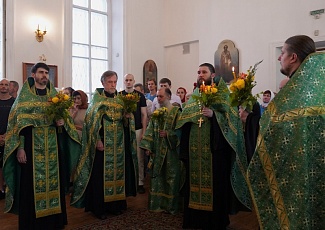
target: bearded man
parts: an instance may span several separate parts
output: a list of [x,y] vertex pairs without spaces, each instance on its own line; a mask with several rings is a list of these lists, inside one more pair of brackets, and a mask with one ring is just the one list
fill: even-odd
[[[65,192],[68,189],[70,174],[75,168],[81,149],[78,134],[70,117],[66,121],[62,119],[55,121],[49,119],[46,110],[52,97],[56,96],[57,92],[52,84],[49,80],[49,67],[44,63],[38,63],[33,66],[31,71],[32,77],[29,77],[24,84],[20,93],[12,107],[9,117],[6,137],[5,148],[3,172],[5,180],[7,184],[6,193],[5,212],[10,212],[19,214],[19,229],[62,229],[67,223],[67,218],[65,198]],[[57,126],[61,126],[59,130]]]
[[211,85],[215,77],[215,69],[210,63],[205,63],[200,65],[198,69],[197,86],[192,96],[189,100],[179,118],[176,129],[181,129],[180,158],[184,162],[186,169],[186,181],[184,189],[184,209],[183,228],[224,229],[230,224],[229,214],[235,212],[240,208],[250,207],[249,194],[245,180],[247,161],[245,150],[243,133],[241,122],[238,115],[238,109],[235,107],[230,107],[229,98],[229,91],[224,81],[220,80],[218,87],[218,93],[221,100],[213,102],[209,107],[200,106],[195,99],[199,94],[199,89],[202,84]]

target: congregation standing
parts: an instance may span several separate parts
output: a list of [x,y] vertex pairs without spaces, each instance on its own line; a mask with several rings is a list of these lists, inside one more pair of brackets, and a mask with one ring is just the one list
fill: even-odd
[[[230,106],[228,87],[220,76],[216,76],[214,66],[209,63],[203,63],[198,68],[194,92],[189,92],[181,86],[172,94],[170,78],[162,78],[157,89],[156,79],[149,79],[147,85],[149,92],[144,94],[142,84],[136,84],[132,74],[125,75],[123,80],[125,89],[119,93],[116,89],[118,74],[110,70],[103,73],[100,80],[103,87],[96,89],[89,104],[86,94],[81,90],[74,91],[70,86],[65,89],[75,102],[69,111],[71,116],[67,119],[51,120],[46,119],[47,102],[58,93],[48,79],[48,65],[38,62],[32,69],[31,77],[25,82],[19,94],[17,85],[13,82],[9,93],[9,80],[0,81],[0,94],[1,124],[5,124],[6,129],[1,129],[0,143],[3,165],[0,176],[1,195],[4,195],[4,183],[6,183],[5,201],[5,211],[19,214],[19,229],[42,229],[46,228],[63,229],[68,222],[65,199],[71,180],[73,184],[71,206],[83,208],[102,220],[106,219],[108,213],[119,215],[127,210],[127,197],[145,193],[145,176],[149,179],[148,198],[148,210],[183,215],[182,229],[227,229],[230,223],[229,215],[235,214],[239,211],[250,211],[255,208],[261,229],[321,229],[324,225],[324,186],[322,186],[324,170],[324,124],[325,53],[315,53],[315,43],[310,37],[298,35],[286,40],[279,57],[281,72],[287,77],[280,85],[281,91],[274,95],[271,90],[263,91],[263,102],[253,104],[252,111]],[[200,86],[216,84],[222,100],[206,105],[196,103]],[[134,112],[127,111],[120,95],[136,94],[140,97]]]

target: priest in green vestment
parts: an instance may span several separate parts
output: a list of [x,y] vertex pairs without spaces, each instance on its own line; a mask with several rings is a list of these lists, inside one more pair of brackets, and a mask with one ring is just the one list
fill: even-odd
[[181,163],[178,152],[179,140],[175,130],[176,122],[180,113],[180,108],[174,106],[170,103],[171,93],[170,89],[162,88],[157,93],[157,97],[160,108],[155,111],[144,136],[140,144],[140,147],[146,150],[150,153],[150,158],[149,165],[151,178],[150,183],[149,199],[148,203],[150,211],[154,211],[159,212],[164,211],[175,215],[179,210],[179,195],[181,174]]
[[[70,117],[66,120],[61,119],[57,121],[50,120],[47,115],[46,110],[49,105],[49,100],[58,93],[48,79],[49,75],[49,67],[43,63],[38,63],[32,67],[32,77],[29,77],[24,84],[20,93],[13,105],[9,116],[5,150],[3,171],[7,186],[6,190],[5,211],[19,214],[19,229],[61,229],[67,224],[67,220],[65,198],[65,192],[68,188],[70,175],[73,171],[76,165],[81,149],[77,132]],[[58,125],[61,126],[58,130]]]
[[248,169],[249,185],[260,226],[260,229],[290,229],[294,230],[301,229],[324,229],[325,223],[325,188],[324,184],[325,166],[325,59],[325,53],[315,53],[315,45],[313,40],[307,36],[297,35],[286,40],[279,58],[282,73],[291,78],[269,105],[260,121],[260,130],[256,150]]
[[[94,215],[100,219],[107,219],[107,213],[119,214],[127,208],[126,199],[127,196],[136,196],[137,175],[137,162],[134,120],[133,114],[124,114],[123,102],[117,96],[116,86],[118,77],[115,71],[105,71],[101,77],[101,81],[104,88],[97,88],[86,113],[82,136],[82,153],[77,166],[74,182],[74,191],[72,195],[71,204],[76,207],[82,208],[85,207],[85,211],[91,211]],[[128,122],[123,121],[128,118]]]
[[251,205],[246,179],[247,161],[245,150],[242,125],[238,115],[238,108],[230,106],[229,97],[229,91],[224,81],[221,79],[218,85],[219,100],[214,102],[208,107],[203,107],[195,100],[195,96],[199,97],[199,89],[200,85],[211,85],[215,76],[215,71],[213,66],[209,63],[205,63],[200,65],[198,69],[197,86],[191,97],[184,108],[176,125],[176,129],[181,129],[180,158],[184,162],[186,169],[186,180],[184,188],[184,207],[183,228],[222,229],[226,229],[230,222],[228,215],[236,212],[238,209],[247,210]]

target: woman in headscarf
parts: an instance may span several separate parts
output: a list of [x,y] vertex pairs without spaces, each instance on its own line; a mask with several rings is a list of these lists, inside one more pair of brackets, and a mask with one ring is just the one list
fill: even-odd
[[187,93],[186,89],[182,87],[179,87],[176,92],[176,95],[180,97],[182,103],[184,103],[186,99],[185,97]]

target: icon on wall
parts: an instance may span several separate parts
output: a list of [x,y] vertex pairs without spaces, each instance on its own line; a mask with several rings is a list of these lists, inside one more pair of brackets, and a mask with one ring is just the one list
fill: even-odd
[[143,80],[144,92],[147,93],[149,92],[147,85],[148,80],[150,80],[154,79],[157,85],[157,68],[156,63],[152,60],[148,60],[144,63],[143,70]]
[[218,49],[215,53],[214,58],[214,63],[216,71],[216,76],[221,76],[226,83],[229,84],[233,79],[232,69],[234,68],[235,73],[238,75],[239,69],[239,52],[232,41],[230,40],[224,40],[219,44]]

